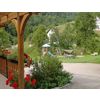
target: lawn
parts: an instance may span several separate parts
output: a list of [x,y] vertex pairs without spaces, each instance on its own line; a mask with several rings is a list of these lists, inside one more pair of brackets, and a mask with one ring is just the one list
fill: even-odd
[[64,63],[100,63],[100,55],[96,56],[86,55],[83,56],[85,57],[80,57],[72,58],[68,58],[61,56],[58,57],[60,61],[62,61]]

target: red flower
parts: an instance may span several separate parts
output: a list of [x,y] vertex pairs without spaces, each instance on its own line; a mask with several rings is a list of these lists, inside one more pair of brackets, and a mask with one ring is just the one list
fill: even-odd
[[26,58],[30,57],[28,55],[24,53],[25,58]]
[[36,79],[33,79],[31,83],[33,87],[36,83]]
[[8,85],[9,84],[9,80],[6,80],[6,85]]
[[26,82],[30,82],[31,78],[30,79],[30,75],[27,74],[25,78]]
[[11,85],[14,89],[17,89],[18,88],[18,84],[19,83],[15,82]]
[[10,75],[8,78],[9,81],[13,80],[13,75]]

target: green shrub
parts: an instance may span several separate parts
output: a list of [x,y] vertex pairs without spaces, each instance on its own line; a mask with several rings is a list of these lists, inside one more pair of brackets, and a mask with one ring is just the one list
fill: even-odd
[[44,56],[46,57],[42,57],[40,60],[40,64],[36,63],[35,62],[35,67],[33,71],[33,79],[34,77],[37,81],[36,89],[37,88],[52,88],[62,86],[66,84],[71,82],[72,76],[70,73],[63,71],[63,68],[60,61],[56,58],[54,57]]

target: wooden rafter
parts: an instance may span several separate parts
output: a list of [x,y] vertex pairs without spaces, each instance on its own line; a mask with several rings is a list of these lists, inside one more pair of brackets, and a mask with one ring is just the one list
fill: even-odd
[[[3,24],[5,24],[7,22],[13,20],[11,19],[16,19],[17,17],[17,12],[5,12],[3,13],[4,12],[0,13],[0,25]],[[23,15],[30,13],[28,12],[19,12],[19,16],[25,16]],[[31,14],[35,14],[35,15],[39,13],[35,12]]]

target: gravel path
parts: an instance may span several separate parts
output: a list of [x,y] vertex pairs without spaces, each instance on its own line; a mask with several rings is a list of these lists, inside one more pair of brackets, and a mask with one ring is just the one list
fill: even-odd
[[96,64],[86,63],[63,63],[64,69],[65,70],[72,73],[74,77],[73,78],[72,83],[67,86],[66,86],[63,88],[70,89],[100,89],[100,64]]

